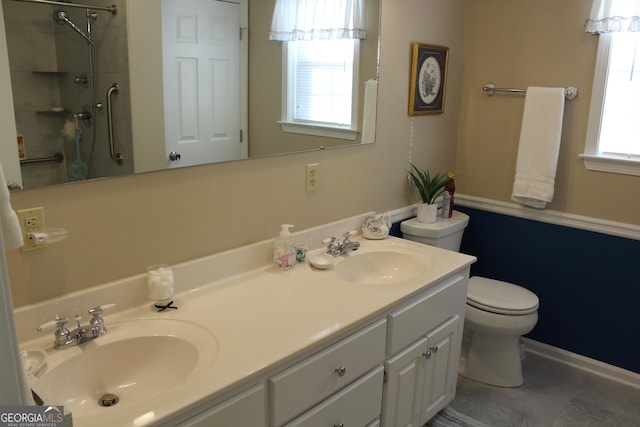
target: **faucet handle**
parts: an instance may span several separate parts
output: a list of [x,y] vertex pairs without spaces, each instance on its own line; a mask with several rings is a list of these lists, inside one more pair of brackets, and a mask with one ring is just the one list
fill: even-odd
[[64,328],[65,323],[68,323],[69,319],[65,317],[66,318],[56,318],[56,319],[42,324],[37,327],[37,332],[48,331],[54,329],[59,329]]
[[322,244],[330,244],[335,242],[336,240],[336,238],[334,237],[328,237],[330,238],[326,238],[321,241]]
[[103,312],[108,311],[114,309],[117,305],[114,303],[94,307],[88,310],[88,314],[92,316],[89,322],[93,336],[98,336],[106,334],[107,331],[104,325],[104,321],[100,316]]
[[91,308],[88,310],[88,314],[94,317],[98,316],[104,312],[109,311],[116,308],[118,304],[112,303],[108,304],[107,304]]
[[89,322],[90,326],[99,328],[104,330],[103,320],[100,316],[103,312],[112,310],[118,306],[114,303],[109,303],[111,304],[107,304],[91,308],[88,310],[88,314],[92,316]]
[[357,234],[357,232],[356,230],[352,230],[343,234],[344,240],[347,241],[349,240],[351,236],[353,236]]
[[69,330],[65,326],[69,319],[65,317],[66,318],[57,318],[54,320],[41,324],[37,329],[39,331],[46,331],[50,330],[55,329],[54,336],[55,337],[54,344],[54,348],[64,348],[74,342],[74,338]]

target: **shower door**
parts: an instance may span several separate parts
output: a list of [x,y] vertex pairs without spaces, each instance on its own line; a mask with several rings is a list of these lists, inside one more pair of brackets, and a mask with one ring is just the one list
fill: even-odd
[[162,0],[163,35],[163,70],[166,152],[170,167],[181,167],[208,162],[234,160],[246,157],[246,144],[241,141],[240,33],[240,4],[214,0],[180,0],[179,4],[174,0]]

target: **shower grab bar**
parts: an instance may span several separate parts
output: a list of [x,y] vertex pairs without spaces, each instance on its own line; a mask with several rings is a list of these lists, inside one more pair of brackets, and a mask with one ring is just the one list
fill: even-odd
[[107,91],[107,122],[108,138],[110,154],[111,157],[118,165],[122,165],[124,157],[121,153],[115,153],[113,131],[112,101],[112,96],[119,94],[119,86],[117,83],[113,83],[111,87]]
[[64,156],[61,152],[57,152],[52,155],[48,157],[33,158],[29,159],[20,160],[20,165],[27,164],[42,163],[49,162],[53,162],[60,163],[64,161]]
[[[484,85],[482,90],[486,95],[491,96],[497,92],[520,93],[526,93],[527,91],[526,89],[512,88],[497,88],[493,83],[489,83]],[[578,89],[572,86],[565,89],[565,95],[566,99],[570,100],[574,100],[578,95]]]
[[110,6],[102,6],[88,5],[73,3],[69,3],[61,1],[45,0],[13,0],[26,3],[34,3],[52,5],[57,5],[67,7],[72,7],[77,8],[97,10],[108,11],[113,15],[117,15],[117,6],[114,4]]

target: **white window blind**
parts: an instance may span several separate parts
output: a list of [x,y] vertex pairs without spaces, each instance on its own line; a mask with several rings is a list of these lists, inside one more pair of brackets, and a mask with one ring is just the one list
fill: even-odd
[[289,64],[293,79],[289,79],[289,91],[294,93],[290,97],[289,114],[288,121],[317,122],[337,126],[352,127],[352,102],[354,71],[354,51],[357,40],[349,39],[334,40],[298,41],[289,43]]

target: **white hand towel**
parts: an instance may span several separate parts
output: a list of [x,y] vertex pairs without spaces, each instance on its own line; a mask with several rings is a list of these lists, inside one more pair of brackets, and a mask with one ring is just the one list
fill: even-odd
[[2,229],[2,233],[5,249],[15,249],[23,246],[23,238],[18,218],[10,203],[10,197],[2,168],[0,164],[0,222]]
[[375,142],[376,128],[376,118],[378,82],[374,78],[366,81],[365,85],[364,104],[363,116],[362,133],[361,143],[366,144]]
[[553,199],[556,171],[561,137],[565,95],[565,88],[558,88],[528,87],[526,94],[524,109],[512,196],[512,200],[531,207],[542,209]]

